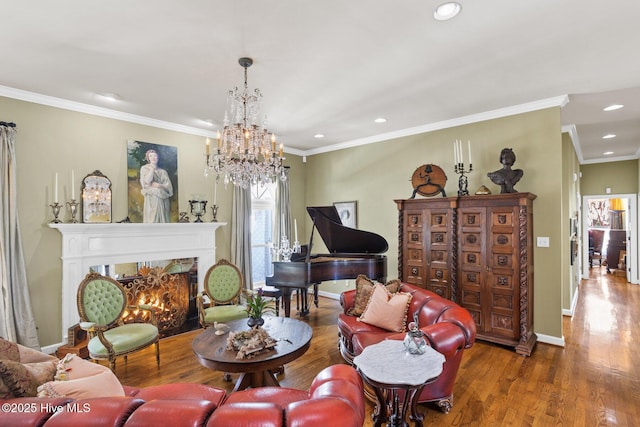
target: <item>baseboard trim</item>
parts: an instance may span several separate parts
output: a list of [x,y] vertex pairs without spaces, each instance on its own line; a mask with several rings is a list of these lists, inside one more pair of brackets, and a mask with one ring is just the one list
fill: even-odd
[[340,294],[331,293],[324,291],[319,290],[318,293],[318,295],[324,297],[335,300],[339,300],[340,298]]
[[536,332],[538,342],[542,343],[549,344],[561,347],[565,347],[565,341],[564,336],[560,337],[549,336]]
[[57,350],[60,347],[66,344],[67,343],[60,343],[54,344],[40,348],[43,353],[50,354],[54,354]]
[[563,309],[561,313],[565,316],[573,317],[576,307],[578,300],[579,292],[579,288],[576,288],[576,289],[572,298],[571,305],[570,309]]

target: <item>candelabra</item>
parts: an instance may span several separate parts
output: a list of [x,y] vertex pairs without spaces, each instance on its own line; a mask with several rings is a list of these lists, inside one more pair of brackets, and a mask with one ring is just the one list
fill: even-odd
[[211,207],[212,211],[212,221],[210,222],[217,222],[217,216],[218,206],[215,204]]
[[206,212],[206,208],[207,200],[189,200],[190,208],[192,214],[196,216],[195,223],[202,223],[202,217]]
[[300,243],[296,240],[291,247],[288,239],[286,235],[283,235],[279,246],[273,246],[272,249],[274,253],[274,257],[279,256],[281,257],[281,261],[286,262],[290,262],[292,254],[301,252],[301,247]]
[[464,163],[457,163],[454,167],[455,173],[460,175],[458,182],[458,196],[465,196],[469,195],[468,186],[468,179],[466,174],[472,172],[473,168],[471,163],[469,163],[469,169],[465,171],[465,167]]
[[78,223],[78,221],[76,217],[79,203],[74,199],[70,200],[72,201],[66,203],[68,206],[70,210],[71,216],[70,223]]

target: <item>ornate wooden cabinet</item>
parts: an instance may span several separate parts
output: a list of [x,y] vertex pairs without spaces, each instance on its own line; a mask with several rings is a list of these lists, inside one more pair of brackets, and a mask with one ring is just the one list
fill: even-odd
[[396,200],[399,211],[399,255],[398,260],[399,276],[403,281],[414,284],[434,292],[443,297],[455,301],[455,284],[451,282],[456,278],[457,243],[455,239],[456,209],[457,198],[435,198],[426,199]]
[[530,355],[537,338],[533,331],[533,202],[536,196],[530,193],[512,193],[507,194],[453,198],[410,200],[395,200],[399,210],[399,276],[401,280],[419,285],[457,302],[471,313],[476,322],[478,339],[515,347],[518,354]]

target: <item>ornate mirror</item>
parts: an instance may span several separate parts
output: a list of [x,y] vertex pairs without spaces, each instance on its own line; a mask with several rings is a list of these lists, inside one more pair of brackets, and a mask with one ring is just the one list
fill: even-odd
[[83,213],[83,223],[110,223],[112,210],[111,201],[111,181],[98,170],[96,170],[84,178],[81,185]]

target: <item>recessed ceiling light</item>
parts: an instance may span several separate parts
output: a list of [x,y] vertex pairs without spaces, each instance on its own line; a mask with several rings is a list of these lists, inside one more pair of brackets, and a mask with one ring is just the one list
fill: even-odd
[[616,137],[616,134],[607,134],[603,136],[602,139],[611,139]]
[[380,117],[374,120],[375,123],[383,123],[387,122],[387,119]]
[[319,138],[323,138],[326,136],[323,134],[316,134],[315,133],[314,138],[321,139]]
[[453,18],[458,15],[461,10],[461,4],[454,2],[448,2],[442,4],[437,7],[434,13],[434,19],[441,21],[448,20]]
[[112,102],[120,100],[121,98],[118,94],[114,93],[101,93],[103,94],[98,94],[98,96],[102,97],[102,98]]
[[612,111],[620,109],[624,107],[624,105],[620,104],[613,104],[604,108],[603,111]]
[[604,152],[603,155],[610,155],[615,153],[612,151],[606,151],[608,152]]

